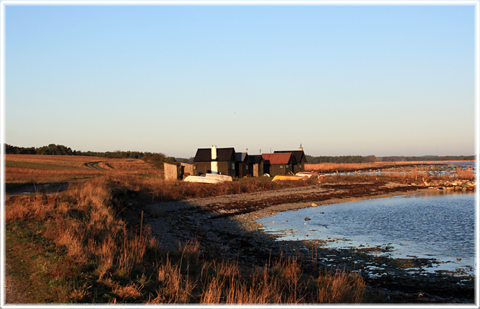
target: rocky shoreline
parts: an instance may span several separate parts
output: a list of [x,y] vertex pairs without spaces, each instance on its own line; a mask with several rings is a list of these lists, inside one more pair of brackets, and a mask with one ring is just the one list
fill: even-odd
[[374,255],[368,253],[371,248],[343,249],[320,248],[311,241],[276,241],[275,235],[267,234],[255,220],[262,217],[270,216],[283,211],[340,203],[424,192],[439,193],[438,189],[423,185],[376,182],[364,183],[324,183],[309,186],[270,191],[219,196],[206,198],[154,203],[146,205],[136,205],[135,197],[126,200],[125,215],[130,218],[129,223],[138,226],[141,216],[139,212],[143,212],[145,231],[155,237],[166,250],[179,250],[182,244],[193,241],[198,242],[202,253],[208,258],[221,257],[239,262],[246,267],[264,267],[273,258],[281,256],[292,256],[299,257],[305,265],[313,263],[318,267],[334,270],[338,269],[358,272],[366,280],[370,297],[386,303],[474,303],[474,277],[420,272],[414,274],[406,271],[406,267],[428,265],[435,262],[428,259],[412,258],[404,260],[393,259],[388,257],[389,248],[375,248],[382,254]]

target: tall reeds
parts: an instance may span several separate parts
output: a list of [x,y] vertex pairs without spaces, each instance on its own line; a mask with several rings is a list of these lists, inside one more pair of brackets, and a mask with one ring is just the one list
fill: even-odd
[[474,180],[475,178],[475,173],[472,167],[466,166],[468,167],[460,167],[460,166],[456,168],[456,173],[455,173],[457,178],[462,179]]
[[320,171],[324,173],[335,172],[339,172],[359,170],[372,169],[382,167],[385,165],[374,163],[318,163],[316,164],[305,164],[305,170]]

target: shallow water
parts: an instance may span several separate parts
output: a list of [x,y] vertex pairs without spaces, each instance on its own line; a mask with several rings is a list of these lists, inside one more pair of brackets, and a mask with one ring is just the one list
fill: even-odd
[[[324,246],[340,248],[355,247],[362,248],[388,245],[392,249],[389,254],[393,258],[407,258],[412,257],[436,259],[440,262],[426,271],[446,270],[451,271],[461,269],[467,273],[473,274],[475,269],[475,194],[463,193],[453,194],[426,195],[419,194],[354,202],[307,208],[296,211],[289,211],[280,213],[274,216],[259,219],[256,223],[263,223],[265,231],[281,235],[279,240],[330,240]],[[306,216],[312,220],[306,221]]]

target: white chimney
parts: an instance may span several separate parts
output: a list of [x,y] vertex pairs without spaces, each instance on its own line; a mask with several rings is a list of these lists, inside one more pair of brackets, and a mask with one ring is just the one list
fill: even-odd
[[211,150],[211,158],[212,160],[216,160],[217,158],[217,147],[216,145],[212,145]]
[[211,150],[211,173],[216,174],[218,174],[218,162],[216,161],[217,159],[217,147],[216,145],[212,145]]

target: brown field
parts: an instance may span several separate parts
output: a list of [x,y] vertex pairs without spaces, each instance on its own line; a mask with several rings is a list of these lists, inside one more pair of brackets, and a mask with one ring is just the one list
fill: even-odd
[[89,178],[113,174],[149,175],[153,177],[161,177],[164,173],[140,159],[113,159],[101,157],[79,156],[36,155],[8,154],[5,157],[5,166],[6,170],[5,175],[7,183],[43,183],[69,181],[76,179]]

